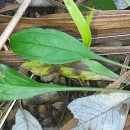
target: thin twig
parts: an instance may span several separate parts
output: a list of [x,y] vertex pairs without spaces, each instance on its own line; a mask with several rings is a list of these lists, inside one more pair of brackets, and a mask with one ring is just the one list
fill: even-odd
[[[128,66],[130,61],[130,54],[127,54],[127,55],[124,61],[124,64]],[[123,66],[120,72],[120,76],[121,76],[128,70],[125,68]],[[124,88],[124,83],[120,83],[122,84],[118,87],[118,89],[121,88],[119,89]]]
[[[130,54],[127,54],[125,59],[124,62],[125,65],[129,65],[130,59]],[[120,74],[120,76],[124,74],[127,70],[126,68],[122,67]]]
[[72,129],[75,125],[77,125],[79,121],[77,120],[79,119],[74,118],[72,119],[59,130],[68,130]]
[[17,24],[21,18],[23,14],[29,5],[31,1],[32,0],[24,0],[23,2],[14,16],[10,22],[7,26],[3,33],[2,34],[0,38],[0,51],[11,34]]
[[[3,46],[4,46],[5,51],[8,51],[8,49],[6,45],[4,45],[7,40],[10,35],[21,18],[24,12],[27,8],[29,4],[31,1],[32,0],[24,0],[23,2],[14,16],[10,22],[7,26],[3,33],[2,34],[0,38],[0,50],[1,50]],[[0,129],[1,129],[5,121],[13,107],[16,102],[16,100],[14,100],[11,104],[8,110],[4,116],[1,123],[0,124]]]
[[126,80],[126,79],[130,74],[130,70],[126,72],[113,83],[107,86],[106,88],[112,88],[117,89],[124,80]]
[[14,4],[7,6],[1,9],[0,8],[0,13],[2,13],[10,10],[14,10],[20,7],[20,4]]

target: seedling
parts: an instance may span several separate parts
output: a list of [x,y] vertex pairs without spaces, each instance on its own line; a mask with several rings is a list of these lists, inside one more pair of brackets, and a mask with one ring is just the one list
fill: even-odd
[[[92,18],[93,12],[92,12],[87,21],[87,23],[83,16],[81,17],[82,14],[78,11],[78,13],[76,7],[72,0],[69,0],[69,4],[68,1],[64,0],[65,3],[72,16],[76,24],[83,39],[83,44],[79,41],[73,37],[65,33],[52,29],[47,29],[35,28],[27,29],[17,33],[13,34],[10,38],[11,44],[11,48],[15,53],[24,58],[31,60],[38,61],[34,63],[37,66],[41,66],[44,64],[59,65],[63,67],[65,63],[69,63],[77,61],[81,61],[89,67],[89,69],[100,74],[107,73],[106,75],[110,77],[118,78],[118,75],[117,75],[106,68],[94,60],[98,60],[103,61],[117,65],[123,67],[130,69],[130,67],[113,61],[100,56],[96,54],[89,49],[88,48],[91,44],[91,32],[89,26],[90,23]],[[4,65],[0,64],[0,70],[2,70],[0,74],[0,100],[9,100],[18,99],[29,98],[38,94],[57,91],[93,91],[116,92],[122,92],[129,93],[128,91],[111,89],[107,89],[90,87],[72,87],[64,86],[49,84],[44,84],[38,83],[21,74],[10,68]],[[82,19],[83,21],[83,26],[82,26],[80,21],[78,21]]]
[[64,2],[67,8],[75,23],[81,35],[83,42],[85,45],[85,46],[90,47],[91,45],[91,38],[92,40],[91,36],[91,32],[89,26],[91,22],[93,16],[94,10],[94,9],[92,10],[89,17],[87,17],[87,20],[85,19],[77,7],[73,1],[74,0],[64,0]]

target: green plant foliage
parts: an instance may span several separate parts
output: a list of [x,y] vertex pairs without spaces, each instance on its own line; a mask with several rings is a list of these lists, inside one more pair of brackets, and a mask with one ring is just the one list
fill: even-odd
[[0,75],[0,100],[8,100],[21,99],[30,98],[36,95],[49,92],[62,91],[96,91],[113,92],[123,92],[128,93],[128,91],[119,90],[109,89],[96,88],[86,87],[69,87],[56,85],[48,84],[41,84],[34,81],[23,75],[22,75],[16,71],[4,65],[0,64],[0,69],[2,73],[2,75]]
[[73,1],[74,0],[64,0],[64,2],[70,14],[73,19],[73,20],[75,23],[77,27],[79,32],[80,32],[83,42],[85,45],[85,46],[90,47],[91,43],[91,32],[89,26],[90,23],[92,19],[94,9],[93,12],[92,10],[90,17],[88,19],[88,24],[87,22],[76,5]]
[[93,56],[94,58],[95,56],[95,54],[88,49],[76,39],[73,37],[65,33],[52,29],[46,29],[34,28],[30,28],[32,29],[27,29],[17,33],[13,34],[10,39],[11,41],[11,49],[17,54],[25,58],[36,61],[44,62],[50,64],[59,64],[68,63],[79,60],[84,59],[87,57],[89,58]]
[[[10,39],[11,41],[11,49],[17,54],[24,58],[36,61],[36,62],[25,64],[29,67],[32,65],[33,71],[41,76],[43,73],[46,75],[52,71],[54,66],[59,66],[59,73],[63,75],[71,78],[90,79],[111,79],[108,77],[118,78],[118,75],[112,72],[94,60],[99,60],[114,64],[123,67],[130,69],[130,67],[113,61],[100,56],[94,53],[83,45],[83,44],[73,37],[62,32],[51,29],[47,29],[33,28],[31,29],[27,29],[12,35]],[[0,100],[12,100],[17,99],[30,98],[36,95],[43,93],[59,91],[92,91],[115,92],[120,92],[129,93],[128,91],[109,89],[98,88],[90,87],[69,87],[57,85],[49,84],[44,84],[38,83],[21,74],[10,68],[4,65],[0,64]],[[84,44],[89,48],[91,44],[91,32],[89,26],[91,22],[94,10],[93,9],[86,21],[72,0],[68,1],[64,0],[65,3],[76,24],[79,31],[83,39]],[[74,61],[80,61],[88,66],[89,70],[84,70],[76,69],[81,73],[77,74],[73,73],[75,68],[68,67],[62,64],[67,63],[76,62]],[[54,65],[48,65],[52,63]]]
[[[88,28],[90,32],[90,29],[88,26],[90,26],[90,24],[92,20],[94,12],[94,7],[92,10],[89,15],[90,16],[86,16],[86,21],[85,19],[82,14],[81,14],[79,10],[73,1],[74,0],[66,1],[68,0],[64,0],[66,6],[74,21],[76,25],[77,26],[82,37],[82,39],[86,39],[86,38],[90,39],[89,42],[90,41],[92,40],[90,38],[92,37],[88,37],[87,38],[87,33],[89,33],[89,32],[87,32],[87,30]],[[89,65],[89,69],[93,72],[99,74],[106,75],[110,77],[112,77],[112,76],[117,78],[117,75],[108,69],[103,66],[99,63],[95,61],[85,60],[88,62],[84,62],[88,67]],[[91,44],[90,42],[88,43],[83,40],[83,43],[89,48]],[[87,29],[86,26],[86,25],[85,21],[87,22]],[[80,19],[80,20],[78,19],[79,17]],[[84,35],[81,34],[86,34]],[[84,22],[82,22],[83,20]],[[85,23],[84,25],[83,23],[84,23]],[[76,14],[78,15],[75,15]]]
[[34,28],[30,28],[32,29],[27,29],[17,33],[13,34],[10,39],[11,43],[11,49],[17,54],[21,56],[21,57],[40,62],[44,62],[48,64],[61,64],[73,62],[85,59],[89,59],[98,60],[113,64],[118,66],[123,67],[130,69],[130,67],[116,62],[100,56],[96,54],[89,49],[84,46],[83,44],[73,37],[65,33],[52,29],[46,29]]
[[[94,13],[94,7],[91,12],[90,10],[90,12],[89,16],[86,16],[86,20],[89,26],[90,26]],[[91,45],[91,44],[90,43],[90,45]]]
[[[97,9],[102,10],[116,10],[117,9],[115,4],[113,0],[84,0],[86,1],[82,4],[85,6]],[[87,10],[86,7],[80,6],[80,8],[78,8],[82,11],[86,11]]]
[[46,66],[46,64],[42,62],[37,62],[33,61],[29,62],[31,61],[27,61],[21,65],[24,67],[29,67],[27,68],[32,67],[39,67]]
[[85,59],[86,60],[82,60],[82,64],[83,62],[88,68],[90,70],[93,72],[97,73],[98,74],[104,75],[115,78],[115,79],[119,78],[119,75],[118,75],[105,67],[98,62],[97,61]]

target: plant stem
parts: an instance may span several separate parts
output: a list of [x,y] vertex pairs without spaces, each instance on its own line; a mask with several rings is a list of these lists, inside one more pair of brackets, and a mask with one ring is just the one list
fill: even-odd
[[[26,9],[31,1],[32,0],[24,0],[24,2],[23,2],[18,10],[18,11],[14,16],[6,28],[2,34],[0,38],[0,49],[1,51],[2,47],[4,47],[5,51],[8,51],[8,49],[6,45],[4,45],[10,35],[19,21],[23,14]],[[4,116],[1,123],[0,124],[0,129],[1,129],[5,121],[11,110],[16,102],[16,100],[14,100],[11,104],[8,110]]]
[[0,124],[0,129],[2,129],[2,127],[6,120],[9,114],[13,107],[16,102],[16,100],[14,100],[11,104],[9,108],[8,109],[8,110],[4,116],[3,117]]
[[21,18],[23,14],[27,8],[31,1],[32,0],[24,0],[23,2],[14,16],[10,22],[7,26],[6,28],[0,37],[0,50],[1,50],[8,38],[11,34],[17,24]]

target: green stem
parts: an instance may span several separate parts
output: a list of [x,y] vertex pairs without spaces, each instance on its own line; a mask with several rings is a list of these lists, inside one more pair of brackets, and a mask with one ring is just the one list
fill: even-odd
[[[90,91],[103,92],[116,92],[125,93],[129,93],[130,95],[130,92],[125,90],[111,89],[105,88],[101,88],[87,87],[65,87],[59,86],[59,88],[57,88],[56,86],[55,91]],[[54,87],[53,90],[54,92]]]

